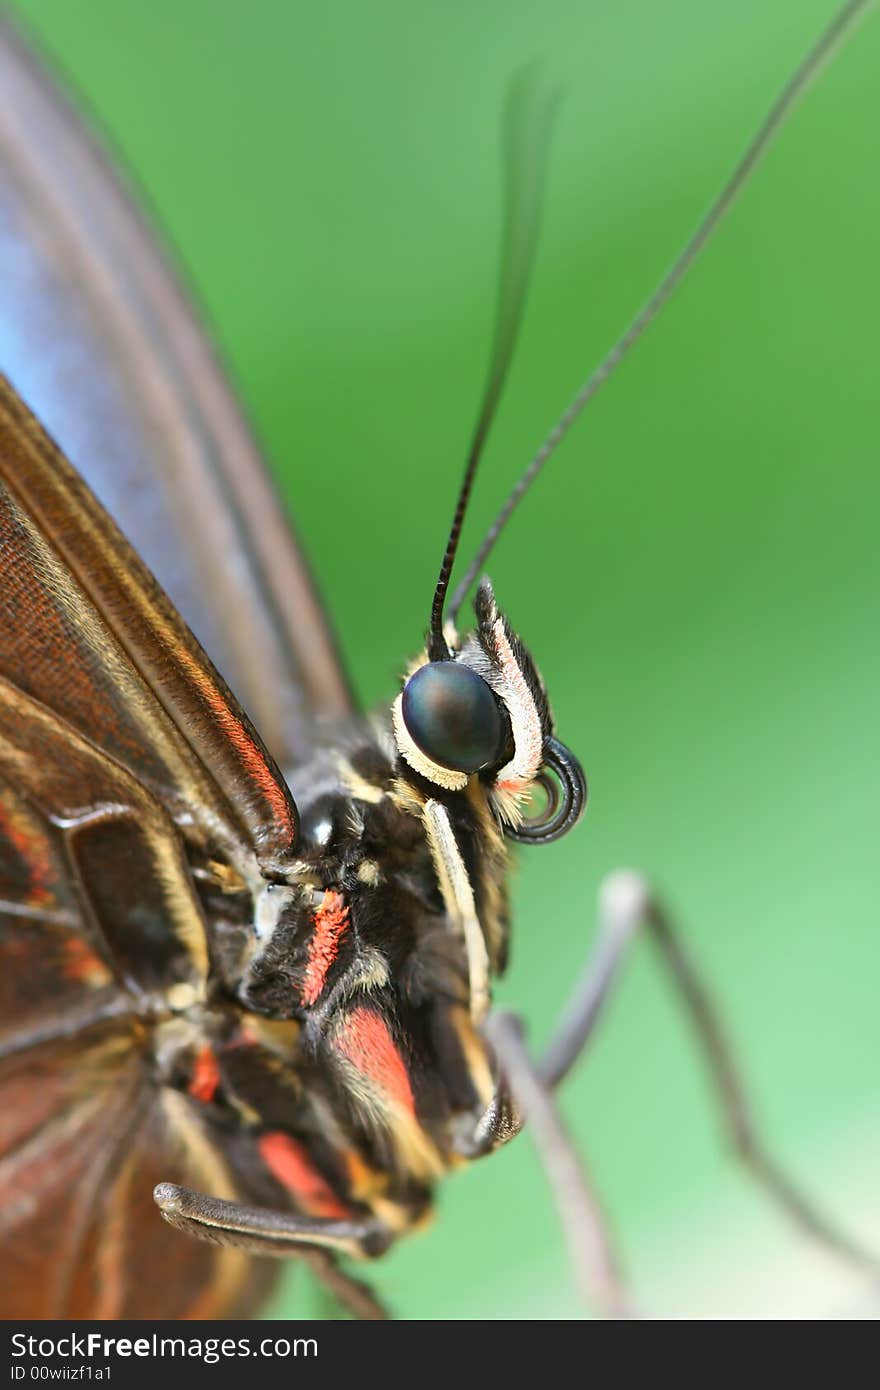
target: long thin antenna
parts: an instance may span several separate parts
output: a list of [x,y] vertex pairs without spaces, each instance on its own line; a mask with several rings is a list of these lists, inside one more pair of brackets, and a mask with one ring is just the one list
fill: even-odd
[[491,424],[501,395],[517,339],[538,233],[543,190],[545,184],[552,122],[558,102],[559,91],[548,89],[537,67],[532,63],[515,78],[508,95],[503,128],[504,188],[503,234],[494,335],[486,387],[468,453],[466,467],[432,603],[428,654],[433,661],[449,656],[443,633],[443,608],[473,482]]
[[738,196],[800,97],[873,0],[850,0],[841,9],[793,74],[775,102],[724,188],[662,280],[619,339],[580,389],[521,476],[492,523],[473,561],[456,589],[450,604],[450,616],[454,620],[470,588],[480,573],[488,556],[515,509],[580,415],[658,314],[688,271]]

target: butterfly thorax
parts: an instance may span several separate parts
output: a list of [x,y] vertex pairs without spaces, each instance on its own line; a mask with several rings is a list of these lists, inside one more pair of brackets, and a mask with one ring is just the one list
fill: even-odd
[[[180,1040],[174,1083],[230,1126],[245,1130],[289,1199],[308,1215],[338,1215],[368,1208],[394,1229],[422,1215],[435,1177],[462,1161],[495,1090],[492,1063],[479,1031],[486,981],[475,983],[466,930],[477,930],[486,944],[487,973],[503,969],[507,935],[505,844],[478,778],[464,797],[437,790],[401,763],[387,719],[352,726],[289,778],[300,814],[297,856],[284,883],[266,883],[255,898],[228,867],[214,861],[195,870],[212,940],[213,981],[210,1004],[190,1016],[196,1026]],[[464,928],[440,867],[434,825],[444,828],[473,904],[474,923]]]
[[[413,663],[389,714],[344,728],[287,777],[298,814],[294,854],[278,876],[238,882],[232,865],[202,864],[196,873],[211,930],[214,995],[227,1011],[226,1036],[217,1051],[217,1086],[210,1103],[227,1098],[256,1136],[263,1160],[301,1210],[314,1216],[364,1203],[391,1232],[419,1217],[442,1171],[504,1140],[517,1126],[505,1107],[482,1028],[489,1008],[492,977],[504,968],[508,938],[506,834],[522,826],[527,797],[555,740],[544,687],[529,653],[497,607],[488,581],[476,593],[476,630],[461,643],[452,631],[439,661],[425,653]],[[248,1094],[227,1079],[227,1053],[252,1088]],[[248,1045],[269,1054],[261,1070],[250,1064]]]

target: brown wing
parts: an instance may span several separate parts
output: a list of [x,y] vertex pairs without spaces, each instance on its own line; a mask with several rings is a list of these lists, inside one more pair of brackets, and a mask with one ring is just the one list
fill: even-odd
[[266,476],[259,455],[220,369],[172,274],[120,185],[71,112],[26,56],[10,30],[0,22],[0,371],[7,374],[144,558],[258,724],[273,754],[287,766],[308,754],[309,725],[314,714],[337,716],[350,709],[349,690],[305,564]]
[[0,1241],[0,1316],[218,1316],[247,1310],[269,1278],[240,1253],[193,1246],[162,1222],[151,1200],[152,1186],[162,1180],[247,1198],[247,1190],[185,1098],[165,1085],[155,1066],[157,1032],[204,997],[209,967],[206,927],[189,868],[194,857],[225,857],[254,888],[266,873],[282,872],[295,840],[295,807],[274,764],[234,699],[158,586],[8,384],[0,383]]
[[186,1106],[182,1097],[155,1088],[144,1065],[135,1023],[101,1021],[80,1029],[76,1037],[32,1047],[23,1057],[0,1059],[0,1235],[2,1239],[1,1318],[176,1318],[240,1316],[254,1309],[269,1287],[275,1271],[237,1251],[207,1246],[180,1236],[162,1221],[151,1198],[154,1185],[163,1179],[238,1196],[240,1189],[208,1136],[186,1128],[175,1105]]
[[7,382],[0,382],[0,606],[0,674],[110,755],[164,799],[179,821],[193,822],[192,833],[229,844],[231,852],[242,839],[254,849],[263,867],[275,871],[289,854],[295,833],[295,810],[282,778],[243,712],[152,576]]

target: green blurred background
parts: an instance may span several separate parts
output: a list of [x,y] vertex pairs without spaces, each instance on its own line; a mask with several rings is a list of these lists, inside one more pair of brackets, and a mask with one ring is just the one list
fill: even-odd
[[[561,735],[583,757],[592,805],[579,832],[557,846],[523,853],[516,879],[514,963],[500,996],[525,1012],[535,1044],[545,1038],[592,935],[597,884],[616,865],[641,865],[672,902],[716,989],[775,1150],[861,1234],[880,1233],[880,1153],[877,862],[880,472],[878,456],[880,17],[871,17],[801,105],[740,204],[671,306],[566,444],[491,561],[499,599],[534,650],[551,689]],[[144,186],[199,292],[301,530],[365,703],[388,699],[402,661],[418,644],[482,379],[490,330],[499,218],[498,116],[511,73],[537,54],[564,85],[537,269],[520,348],[474,504],[466,552],[552,420],[643,299],[716,191],[789,71],[832,13],[832,0],[742,0],[734,7],[691,1],[372,0],[371,4],[208,0],[19,0],[13,7],[71,78]],[[589,1058],[563,1093],[564,1111],[600,1185],[643,1305],[656,1315],[850,1315],[860,1304],[860,1283],[794,1234],[723,1153],[699,1058],[650,949],[638,949]],[[436,1224],[376,1266],[376,1281],[402,1317],[579,1316],[556,1216],[528,1136],[444,1185]],[[309,1310],[291,1282],[272,1314]]]

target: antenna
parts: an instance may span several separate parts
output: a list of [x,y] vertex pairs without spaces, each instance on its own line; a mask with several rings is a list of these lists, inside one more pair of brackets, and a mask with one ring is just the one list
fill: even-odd
[[874,0],[848,0],[789,79],[723,189],[675,261],[628,327],[587,380],[554,426],[508,496],[488,530],[470,566],[457,587],[450,604],[450,616],[455,620],[463,601],[516,507],[583,411],[659,313],[720,224],[796,104],[825,63],[871,5]]
[[486,385],[470,445],[464,475],[433,599],[427,652],[431,660],[447,659],[449,654],[443,633],[443,608],[474,478],[503,389],[516,343],[537,240],[548,159],[552,123],[560,92],[548,89],[536,64],[530,64],[515,77],[508,94],[503,127],[504,194],[503,233],[493,342]]

